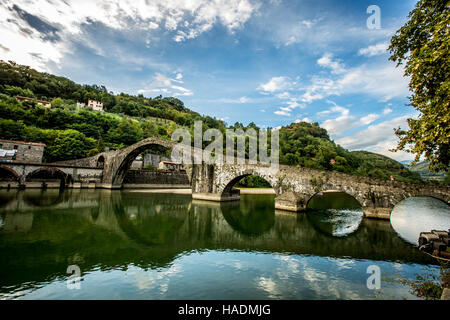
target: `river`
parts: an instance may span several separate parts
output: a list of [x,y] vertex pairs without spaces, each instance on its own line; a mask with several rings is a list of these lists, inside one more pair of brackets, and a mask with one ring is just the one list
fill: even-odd
[[[274,195],[242,195],[239,202],[217,203],[192,200],[190,195],[142,193],[128,191],[74,190],[52,190],[0,191],[0,299],[7,299],[415,299],[406,286],[392,279],[404,278],[412,280],[417,274],[438,273],[439,268],[431,258],[418,251],[414,239],[418,237],[417,230],[435,226],[450,227],[450,209],[445,203],[436,204],[436,199],[411,198],[403,201],[392,215],[392,221],[364,219],[358,203],[352,198],[340,193],[329,193],[313,197],[306,213],[292,213],[274,210]],[[367,287],[370,266],[380,267],[381,289]],[[81,279],[71,279],[73,270],[81,271]]]

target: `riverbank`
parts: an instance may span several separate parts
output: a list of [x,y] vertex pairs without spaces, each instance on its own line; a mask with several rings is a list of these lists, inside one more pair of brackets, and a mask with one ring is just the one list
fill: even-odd
[[[156,193],[177,194],[192,194],[192,190],[187,188],[169,189],[171,188],[157,188],[153,189],[142,189],[128,190],[129,192],[152,193]],[[275,195],[275,191],[273,189],[269,188],[239,188],[241,196],[242,195],[249,195],[247,194],[256,195],[264,195],[271,194]]]
[[275,189],[269,188],[234,188],[240,190],[240,194],[242,195],[249,194],[257,195],[258,194],[271,194],[275,195],[276,194],[274,190]]

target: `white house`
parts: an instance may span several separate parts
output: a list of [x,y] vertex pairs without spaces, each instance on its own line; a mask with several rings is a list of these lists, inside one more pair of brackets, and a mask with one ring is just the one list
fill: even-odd
[[103,103],[99,101],[93,100],[88,100],[88,107],[90,107],[95,111],[99,111],[103,112]]

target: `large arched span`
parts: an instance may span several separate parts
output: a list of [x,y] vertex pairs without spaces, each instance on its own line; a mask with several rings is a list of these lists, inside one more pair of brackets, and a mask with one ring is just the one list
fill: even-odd
[[0,181],[18,181],[20,180],[20,176],[12,169],[7,167],[1,166],[0,167]]
[[118,150],[117,159],[113,160],[115,164],[112,169],[112,185],[122,185],[125,175],[131,166],[132,162],[136,159],[137,156],[146,150],[151,149],[155,147],[161,147],[165,148],[170,149],[174,146],[174,142],[162,139],[156,138],[149,138],[144,140],[122,150]]

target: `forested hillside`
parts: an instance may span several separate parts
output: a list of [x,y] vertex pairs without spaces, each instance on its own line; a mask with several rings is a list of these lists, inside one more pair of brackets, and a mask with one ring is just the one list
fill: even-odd
[[[245,126],[238,122],[231,126],[210,116],[203,116],[187,108],[181,100],[171,97],[161,97],[149,98],[141,95],[135,96],[122,93],[117,95],[107,90],[104,86],[77,84],[66,78],[39,72],[28,67],[9,62],[0,61],[0,138],[7,139],[42,142],[46,144],[44,158],[47,162],[91,156],[103,151],[105,147],[119,149],[151,136],[157,136],[168,139],[176,128],[183,127],[193,131],[193,122],[200,119],[203,123],[203,129],[216,128],[224,132],[226,128],[259,129],[253,122]],[[342,172],[389,179],[392,174],[396,180],[407,181],[421,181],[420,175],[410,171],[396,161],[380,155],[362,151],[351,152],[334,143],[325,129],[319,127],[318,123],[299,122],[280,128],[280,163],[326,170],[336,170]],[[87,108],[77,108],[76,101],[86,103],[89,98],[104,102],[105,112],[93,111]],[[46,108],[33,101],[18,101],[15,96],[25,96],[51,101],[53,108]]]

